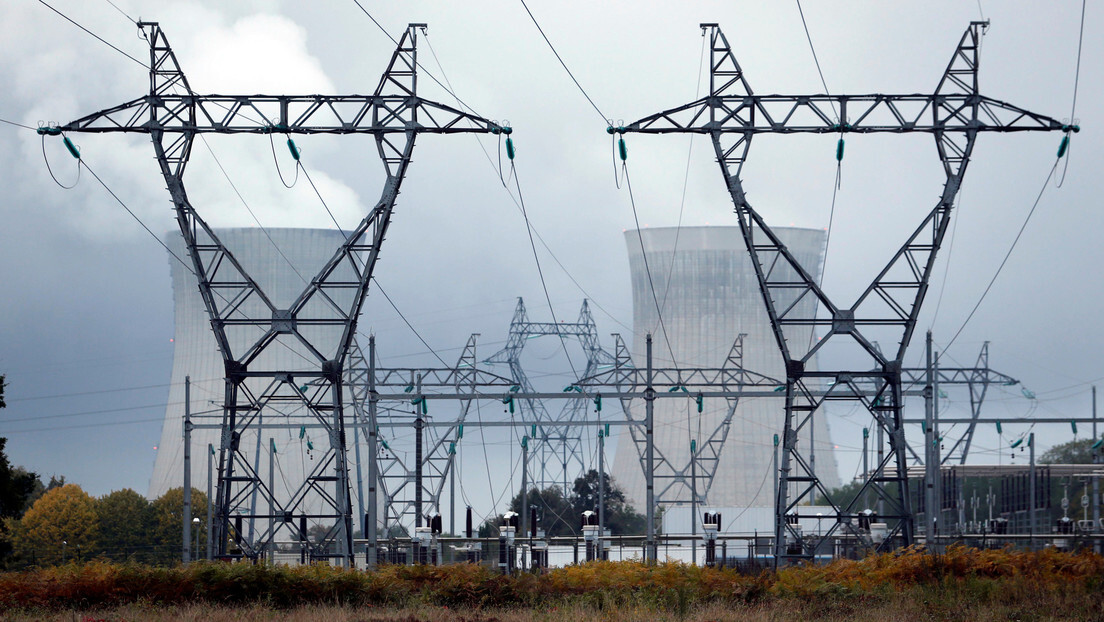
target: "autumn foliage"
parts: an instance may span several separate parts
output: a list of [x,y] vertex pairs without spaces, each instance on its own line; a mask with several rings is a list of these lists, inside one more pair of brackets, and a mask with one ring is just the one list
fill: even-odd
[[927,599],[950,595],[980,606],[990,601],[1042,603],[1049,597],[1073,601],[1088,611],[1104,612],[1104,557],[1090,553],[1070,554],[1051,550],[1034,553],[1005,550],[978,550],[954,547],[944,554],[932,555],[914,549],[857,560],[839,560],[825,566],[805,565],[755,575],[668,562],[652,566],[631,562],[598,562],[556,569],[542,575],[525,574],[507,578],[481,566],[461,564],[446,566],[386,566],[373,573],[322,566],[284,567],[244,564],[201,563],[167,569],[133,564],[90,563],[0,574],[0,607],[7,609],[57,609],[79,607],[115,607],[137,602],[158,605],[205,603],[222,606],[260,603],[280,609],[312,604],[363,606],[544,607],[563,605],[583,606],[600,610],[636,607],[682,613],[704,605],[729,604],[735,606],[792,601],[806,607],[820,603],[858,603],[916,593]]

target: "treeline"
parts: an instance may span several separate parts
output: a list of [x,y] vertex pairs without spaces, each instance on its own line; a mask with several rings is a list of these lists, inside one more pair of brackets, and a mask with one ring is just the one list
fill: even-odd
[[[172,564],[181,560],[182,548],[183,488],[172,489],[152,502],[133,490],[124,488],[95,499],[77,485],[63,483],[43,492],[20,517],[4,517],[0,531],[5,553],[1,562],[6,569],[100,559],[115,561],[132,561],[158,565]],[[192,545],[203,551],[206,545],[206,494],[192,489],[193,518],[201,519],[193,524]]]

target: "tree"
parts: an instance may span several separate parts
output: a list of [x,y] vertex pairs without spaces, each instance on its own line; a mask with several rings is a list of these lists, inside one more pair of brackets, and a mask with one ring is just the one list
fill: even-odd
[[[603,473],[604,494],[605,526],[614,534],[642,534],[646,529],[646,517],[636,512],[634,508],[627,503],[623,490],[618,486],[611,475]],[[599,508],[599,476],[597,471],[592,469],[574,481],[572,501],[575,517],[581,517],[582,512],[589,510],[597,512]]]
[[[1038,461],[1043,464],[1089,464],[1093,463],[1094,450],[1091,448],[1095,441],[1090,439],[1077,439],[1054,446],[1042,453]],[[1100,452],[1099,447],[1095,452]]]
[[[557,536],[574,535],[579,532],[579,522],[573,510],[571,501],[564,496],[562,489],[554,485],[543,490],[533,488],[529,490],[527,502],[530,508],[536,508],[539,528],[544,530],[547,536]],[[520,491],[511,501],[509,510],[520,514],[522,510],[522,497]],[[496,536],[497,531],[487,535]],[[485,531],[481,528],[481,535]],[[500,519],[495,525],[500,524]]]
[[13,527],[12,540],[16,554],[28,561],[33,560],[39,563],[56,563],[85,557],[98,546],[99,532],[99,522],[96,510],[96,501],[77,485],[67,484],[51,490],[38,499],[19,522],[12,521],[8,524]]
[[96,510],[100,527],[100,552],[110,559],[121,560],[153,561],[150,548],[152,517],[152,506],[143,496],[131,489],[124,489],[109,493],[97,501]]
[[[151,503],[151,517],[150,542],[159,553],[158,560],[162,563],[171,563],[181,559],[183,549],[182,534],[183,502],[183,487],[178,487],[169,490]],[[199,518],[199,546],[201,550],[206,546],[207,529],[206,518],[207,497],[205,493],[193,488],[192,493],[191,519]],[[193,546],[196,536],[193,530]],[[193,529],[197,528],[193,522]]]
[[[37,484],[41,485],[36,475],[18,467],[12,468],[5,452],[7,439],[0,437],[0,557],[6,557],[12,552],[8,522],[19,518],[30,504],[29,500]],[[0,377],[0,406],[2,406],[2,377]]]

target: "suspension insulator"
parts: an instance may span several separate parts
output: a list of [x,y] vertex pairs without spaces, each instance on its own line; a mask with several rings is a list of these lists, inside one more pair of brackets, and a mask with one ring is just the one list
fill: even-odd
[[695,399],[698,413],[703,413],[703,396],[700,392]]
[[1002,425],[1000,421],[996,421],[996,427],[998,434],[1002,434]]
[[594,400],[597,412],[601,412],[602,408],[602,399],[600,394],[597,394]]
[[287,140],[287,145],[290,152],[294,160],[299,161],[300,159],[300,152],[293,140],[289,137]]
[[66,147],[70,153],[74,158],[79,160],[81,156],[79,151],[69,138],[67,137],[63,137],[63,141]]
[[843,158],[844,154],[845,142],[842,136],[838,141],[837,145],[836,154],[836,158],[837,162],[841,162]]
[[1057,154],[1057,158],[1062,158],[1065,154],[1068,148],[1069,142],[1069,135],[1067,134],[1063,136]]
[[506,149],[507,155],[510,160],[513,160],[515,156],[515,152],[512,140],[513,139],[507,136],[506,143]]
[[620,158],[623,162],[627,160],[627,149],[623,136],[618,141],[618,146],[619,154]]
[[458,425],[458,432],[457,439],[459,440],[463,438],[463,424]]
[[1070,424],[1071,422],[1072,433],[1076,436],[1078,432],[1077,427],[1076,421],[1071,421]]

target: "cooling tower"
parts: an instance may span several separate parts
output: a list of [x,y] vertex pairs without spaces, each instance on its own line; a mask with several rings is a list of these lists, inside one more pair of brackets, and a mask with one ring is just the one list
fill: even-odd
[[[739,333],[746,333],[743,351],[744,368],[784,381],[785,367],[773,335],[750,258],[739,227],[681,227],[626,231],[633,292],[633,360],[637,367],[645,366],[645,334],[652,333],[655,367],[721,367]],[[738,404],[706,502],[711,506],[772,506],[774,501],[772,469],[775,434],[781,432],[784,420],[784,398],[778,397],[745,398]],[[701,446],[722,421],[728,408],[723,400],[706,401],[700,416],[692,399],[664,399],[655,401],[655,447],[677,470],[689,464],[691,438]],[[643,511],[646,491],[638,448],[626,432],[618,438],[612,473],[636,508]],[[779,228],[773,229],[809,272],[819,274],[826,233],[817,229]],[[838,470],[826,420],[821,410],[813,426],[817,473],[828,488],[839,486]],[[677,486],[663,501],[690,501],[687,489]],[[660,329],[656,300],[663,306],[662,318],[667,338]],[[634,404],[633,418],[643,419],[643,404]],[[807,433],[798,441],[808,447]],[[804,302],[812,313],[810,296]],[[699,496],[705,483],[698,483]]]
[[[177,231],[166,235],[166,244],[175,256],[169,256],[175,305],[174,354],[170,389],[161,438],[149,490],[149,497],[154,498],[183,483],[183,418],[185,410],[185,376],[191,377],[191,408],[195,423],[209,424],[221,422],[224,393],[224,368],[195,277],[176,257],[192,265],[182,237]],[[341,231],[320,229],[273,229],[234,228],[215,230],[217,235],[274,303],[284,308],[299,295],[309,281],[345,240]],[[276,453],[277,496],[288,497],[301,482],[302,474],[316,457],[310,446],[313,441],[322,451],[328,444],[327,438],[312,438],[313,431],[284,427],[263,430],[259,436],[253,429],[240,442],[249,444],[249,453],[261,456],[256,471],[267,483],[269,451],[274,444]],[[219,429],[199,428],[192,433],[192,486],[203,491],[207,484],[208,444],[219,450],[221,433]],[[257,363],[268,369],[298,369],[311,362],[293,347],[270,348]],[[302,410],[282,405],[264,409],[262,422],[291,423]]]

